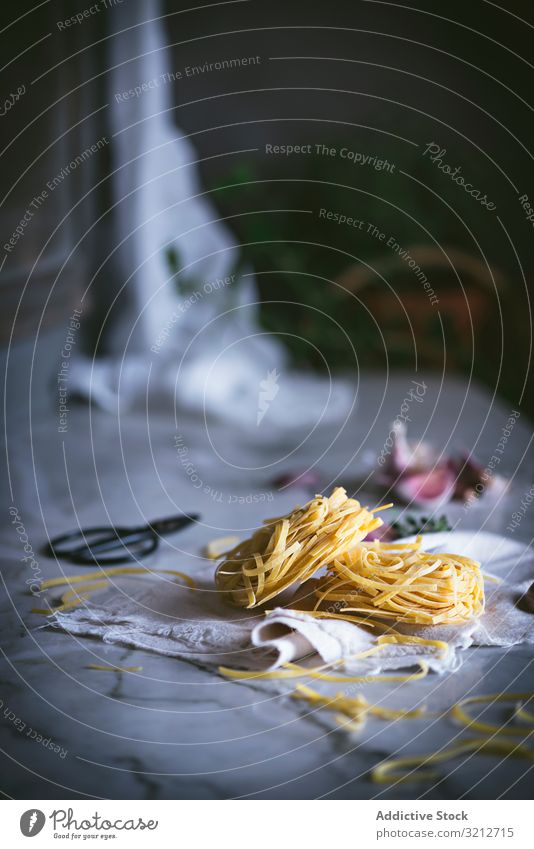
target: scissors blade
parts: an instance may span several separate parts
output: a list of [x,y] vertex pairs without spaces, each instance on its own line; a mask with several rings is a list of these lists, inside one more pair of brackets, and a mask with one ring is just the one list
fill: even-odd
[[151,534],[150,530],[125,530],[115,529],[115,531],[110,531],[109,535],[94,541],[88,542],[78,548],[73,550],[72,553],[78,553],[87,552],[90,554],[98,554],[116,550],[150,538]]
[[158,520],[148,523],[147,528],[152,532],[159,535],[164,535],[178,531],[192,523],[199,521],[201,515],[197,514],[182,514],[182,515],[160,520]]

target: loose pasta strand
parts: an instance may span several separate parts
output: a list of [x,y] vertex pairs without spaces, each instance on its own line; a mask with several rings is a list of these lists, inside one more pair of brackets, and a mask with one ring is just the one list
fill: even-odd
[[486,754],[492,754],[534,761],[534,751],[521,744],[511,740],[500,740],[493,737],[477,737],[468,739],[437,752],[420,755],[389,759],[376,766],[371,772],[371,778],[375,783],[384,784],[424,780],[429,781],[440,777],[439,773],[433,770],[423,768],[430,764],[442,763],[464,754],[472,752]]
[[337,712],[336,721],[347,730],[358,730],[364,725],[368,715],[377,717],[386,720],[391,720],[413,718],[419,718],[425,715],[426,711],[425,707],[408,710],[386,708],[369,703],[361,693],[352,698],[339,691],[333,696],[323,696],[305,685],[297,684],[295,690],[292,694],[292,698],[305,700],[311,705],[322,707]]
[[89,599],[94,592],[109,585],[109,580],[97,580],[123,575],[147,575],[168,574],[181,578],[190,589],[196,589],[196,582],[186,574],[176,570],[169,569],[154,571],[137,567],[111,567],[82,574],[58,577],[41,581],[40,590],[75,584],[75,588],[63,593],[60,605],[54,608],[32,608],[32,613],[47,616],[70,609],[79,605],[85,600]]
[[429,670],[428,664],[422,660],[417,661],[419,672],[395,674],[366,675],[331,674],[325,671],[343,665],[348,661],[357,661],[372,656],[391,644],[423,644],[431,646],[442,652],[448,649],[448,644],[440,641],[400,635],[381,635],[374,646],[353,656],[339,659],[321,665],[317,667],[306,667],[293,663],[283,664],[279,669],[263,671],[249,671],[232,669],[224,666],[219,667],[219,672],[227,677],[238,680],[245,680],[258,679],[265,680],[288,679],[304,677],[325,681],[338,683],[405,682],[425,678]]
[[[534,730],[525,727],[497,725],[471,718],[465,709],[467,705],[480,704],[490,704],[504,702],[520,702],[529,701],[533,698],[534,693],[507,693],[468,697],[454,704],[450,710],[451,716],[458,722],[468,728],[484,733],[516,737],[524,737],[533,734]],[[522,709],[516,710],[515,716],[528,723],[534,719],[531,714]]]

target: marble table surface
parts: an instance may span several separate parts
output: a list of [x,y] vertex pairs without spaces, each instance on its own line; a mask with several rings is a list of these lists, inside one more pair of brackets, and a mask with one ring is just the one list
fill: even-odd
[[[427,374],[363,375],[358,382],[356,410],[339,432],[319,427],[312,433],[247,434],[234,425],[179,415],[179,430],[192,462],[188,472],[176,451],[175,411],[171,402],[157,409],[122,412],[119,418],[84,406],[70,406],[67,431],[60,434],[46,339],[32,361],[32,346],[19,346],[16,372],[9,371],[8,459],[10,488],[2,539],[0,707],[1,792],[14,798],[428,798],[531,798],[534,779],[533,763],[484,755],[443,764],[440,781],[383,787],[370,782],[369,770],[390,753],[413,754],[431,751],[456,737],[458,729],[448,720],[434,718],[391,723],[372,718],[358,737],[337,729],[330,713],[312,710],[287,696],[288,688],[257,682],[232,682],[196,664],[65,635],[43,625],[43,618],[30,612],[37,602],[27,587],[32,570],[8,508],[15,507],[36,560],[32,568],[40,578],[58,574],[58,564],[39,553],[46,537],[80,524],[137,523],[143,518],[171,515],[177,507],[202,513],[202,522],[171,538],[149,560],[150,567],[194,570],[202,545],[213,537],[254,527],[263,517],[284,512],[308,496],[303,489],[279,491],[271,482],[278,473],[316,462],[327,488],[336,481],[356,491],[357,481],[365,477],[413,380],[426,382],[424,403],[412,405],[410,429],[414,438],[426,433],[437,445],[460,449],[473,447],[483,463],[488,462],[514,408],[469,381]],[[512,649],[480,648],[466,650],[462,667],[445,678],[435,675],[405,685],[365,685],[366,697],[389,706],[411,706],[425,701],[433,711],[469,694],[534,690],[534,651],[521,645]],[[532,486],[532,424],[521,414],[510,433],[500,468],[514,479],[509,493],[498,504],[489,497],[465,511],[460,504],[446,510],[456,528],[504,533],[525,492]],[[530,543],[534,526],[534,509],[526,510],[513,538]],[[143,667],[137,674],[88,669],[89,663]],[[358,497],[372,491],[367,480]]]

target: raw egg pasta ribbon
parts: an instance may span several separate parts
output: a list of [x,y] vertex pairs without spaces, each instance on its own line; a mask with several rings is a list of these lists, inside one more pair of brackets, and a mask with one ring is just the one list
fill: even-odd
[[504,740],[493,737],[477,737],[464,740],[438,751],[422,755],[410,756],[385,760],[372,769],[371,776],[373,781],[380,784],[396,784],[402,782],[427,780],[428,781],[440,779],[439,771],[424,768],[437,763],[442,763],[468,753],[496,755],[502,758],[509,757],[534,761],[534,751],[522,744],[511,740]]
[[297,684],[295,690],[292,694],[293,698],[306,700],[310,706],[322,707],[337,712],[336,721],[347,730],[358,730],[364,725],[368,715],[380,718],[389,721],[412,718],[422,718],[426,712],[426,706],[412,709],[392,709],[370,703],[362,694],[358,694],[354,697],[349,697],[341,691],[332,696],[325,696],[302,684]]
[[484,610],[484,594],[483,577],[479,563],[467,557],[448,553],[427,553],[421,549],[421,542],[419,537],[415,543],[399,545],[382,543],[378,541],[360,544],[332,560],[328,574],[320,580],[315,590],[317,599],[316,610],[335,603],[336,609],[345,616],[351,613],[419,625],[431,625],[460,623],[482,614]]
[[329,497],[317,495],[303,507],[298,507],[285,516],[269,519],[249,538],[241,542],[226,554],[216,573],[217,588],[226,593],[232,602],[240,607],[253,608],[272,599],[293,585],[310,579],[319,568],[341,557],[373,530],[382,525],[382,520],[367,508],[362,507],[358,501],[347,497],[346,490],[338,486]]

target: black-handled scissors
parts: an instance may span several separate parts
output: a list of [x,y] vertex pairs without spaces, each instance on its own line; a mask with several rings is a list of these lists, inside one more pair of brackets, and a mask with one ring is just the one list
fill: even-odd
[[160,535],[166,535],[180,530],[200,518],[198,514],[182,515],[152,522],[143,526],[130,528],[109,526],[87,528],[54,537],[45,549],[45,554],[63,558],[75,563],[85,565],[92,563],[98,565],[108,565],[125,562],[149,555],[158,547]]

